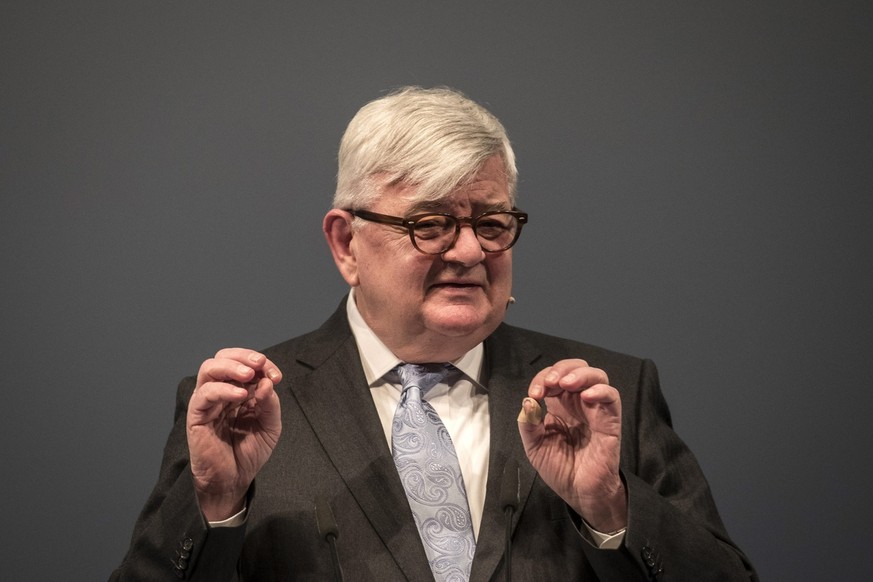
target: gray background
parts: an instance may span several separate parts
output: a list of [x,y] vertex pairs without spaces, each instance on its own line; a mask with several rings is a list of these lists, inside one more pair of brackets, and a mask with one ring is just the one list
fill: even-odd
[[319,223],[332,195],[336,146],[346,123],[361,104],[400,84],[453,85],[491,108],[505,123],[519,155],[521,207],[532,215],[517,250],[512,323],[656,359],[677,428],[700,458],[729,530],[767,580],[863,580],[873,568],[869,526],[872,309],[870,202],[873,185],[873,51],[870,2],[318,2],[13,2],[0,7],[0,219],[3,400],[2,559],[4,580],[103,580],[123,556],[135,518],[156,478],[163,442],[170,427],[175,383],[221,346],[264,347],[313,328],[335,307],[345,290],[322,240]]

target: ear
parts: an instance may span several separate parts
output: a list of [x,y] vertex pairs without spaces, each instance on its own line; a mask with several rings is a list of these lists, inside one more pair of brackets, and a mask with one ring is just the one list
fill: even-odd
[[347,212],[337,209],[331,209],[325,216],[323,223],[323,231],[328,245],[340,273],[349,285],[354,287],[358,285],[357,260],[352,243],[353,237],[352,222],[355,218]]

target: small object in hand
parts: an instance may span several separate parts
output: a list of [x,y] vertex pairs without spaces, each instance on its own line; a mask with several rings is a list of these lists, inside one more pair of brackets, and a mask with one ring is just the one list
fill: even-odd
[[543,407],[533,398],[528,397],[523,400],[522,407],[517,420],[524,423],[537,425],[542,423],[545,412]]

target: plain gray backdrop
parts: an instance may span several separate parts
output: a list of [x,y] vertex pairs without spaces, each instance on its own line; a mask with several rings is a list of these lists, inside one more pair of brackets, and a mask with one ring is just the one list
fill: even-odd
[[516,250],[513,323],[656,360],[678,432],[698,454],[729,531],[767,580],[867,580],[873,567],[871,544],[871,351],[873,347],[871,196],[873,189],[873,10],[869,1],[609,2],[518,2],[500,2],[24,2],[0,3],[0,274],[0,299],[5,412],[2,416],[2,579],[101,581],[123,557],[136,516],[156,479],[163,443],[171,426],[175,385],[218,349],[230,345],[265,347],[318,326],[346,293],[319,230],[333,191],[337,143],[357,108],[400,84],[450,85],[487,105],[505,124],[519,156],[521,206],[531,218]]

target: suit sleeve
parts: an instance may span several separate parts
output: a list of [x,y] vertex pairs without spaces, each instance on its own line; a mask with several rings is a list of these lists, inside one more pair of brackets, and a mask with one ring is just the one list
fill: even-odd
[[600,580],[645,580],[701,582],[758,581],[757,576],[748,560],[729,538],[719,516],[707,482],[694,456],[673,430],[668,407],[660,389],[656,368],[651,361],[643,360],[635,383],[628,381],[628,388],[621,388],[623,404],[622,474],[627,489],[629,509],[627,530],[622,548],[617,551],[586,547],[585,551]]
[[233,580],[245,533],[245,526],[210,529],[200,511],[193,485],[189,462],[186,432],[186,418],[187,408],[194,386],[194,378],[187,378],[180,383],[177,393],[174,424],[165,447],[159,479],[137,521],[129,549],[121,565],[110,575],[110,581],[184,580],[211,581]]

